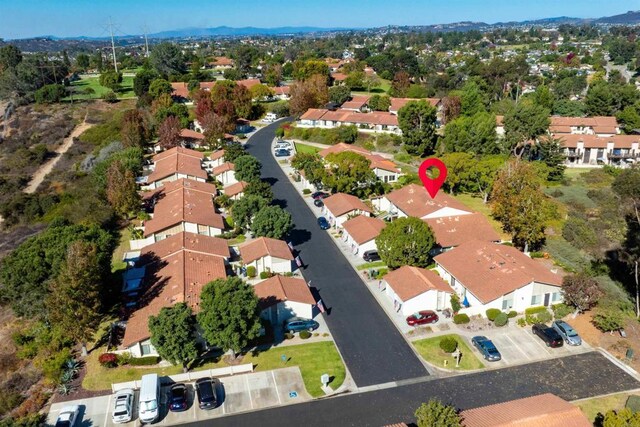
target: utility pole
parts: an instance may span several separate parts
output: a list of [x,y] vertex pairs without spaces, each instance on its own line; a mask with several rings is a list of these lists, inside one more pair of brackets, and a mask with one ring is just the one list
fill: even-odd
[[111,38],[112,53],[113,59],[114,68],[116,73],[118,72],[116,57],[115,50],[114,40],[113,27],[111,17],[109,19],[109,26]]
[[148,29],[146,25],[143,28],[144,35],[145,41],[145,48],[146,50],[145,57],[149,57],[149,52],[148,39],[147,37]]

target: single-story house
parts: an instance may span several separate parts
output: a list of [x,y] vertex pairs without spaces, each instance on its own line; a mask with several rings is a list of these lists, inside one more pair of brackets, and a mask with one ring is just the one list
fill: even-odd
[[202,146],[205,138],[203,134],[194,130],[184,128],[180,132],[180,137],[185,147],[192,148],[198,148]]
[[353,111],[358,112],[364,112],[368,111],[368,103],[371,96],[363,95],[353,95],[350,100],[345,102],[341,105],[341,109]]
[[422,185],[410,184],[399,189],[393,191],[381,197],[372,200],[373,205],[378,210],[386,213],[386,217],[390,219],[400,218],[409,216],[424,219],[471,214],[473,211],[453,197],[441,191],[433,199]]
[[310,127],[333,128],[344,125],[352,125],[357,127],[360,131],[367,132],[386,132],[390,133],[401,134],[397,116],[387,112],[382,112],[378,111],[365,113],[355,112],[351,110],[339,109],[317,109],[311,108],[301,115],[297,123],[298,127]]
[[220,69],[228,69],[233,68],[234,64],[233,60],[227,57],[222,56],[220,57],[216,57],[211,61],[209,62],[209,66],[213,68]]
[[209,173],[216,167],[220,166],[225,163],[224,157],[225,153],[224,150],[216,150],[211,153],[203,162],[203,166]]
[[245,266],[254,266],[258,275],[263,271],[275,273],[282,273],[293,272],[296,268],[293,255],[287,243],[281,240],[264,237],[261,237],[239,246],[240,256]]
[[290,86],[279,86],[277,87],[270,87],[274,94],[274,98],[276,98],[282,100],[286,100],[290,99]]
[[146,177],[146,184],[145,188],[150,189],[157,188],[167,181],[171,181],[183,178],[192,179],[198,181],[205,182],[207,178],[207,173],[202,168],[203,153],[193,150],[181,147],[175,147],[157,154],[153,158],[154,165],[151,174]]
[[229,185],[234,184],[238,182],[235,177],[234,164],[230,162],[226,162],[218,166],[213,168],[211,172],[211,176],[224,185],[225,187]]
[[403,315],[408,316],[422,310],[442,310],[446,308],[450,308],[450,297],[453,291],[449,284],[433,271],[427,269],[410,266],[405,266],[388,273],[384,277],[384,281],[386,286],[385,293],[394,302]]
[[354,254],[362,254],[367,251],[377,249],[375,240],[386,225],[385,222],[379,219],[363,215],[359,215],[346,221],[342,224],[343,230],[343,240],[352,247],[351,249]]
[[230,185],[224,188],[224,194],[232,200],[237,200],[243,197],[244,191],[248,185],[248,183],[244,181],[240,181]]
[[439,273],[451,286],[459,296],[463,306],[462,312],[469,314],[480,314],[491,308],[507,311],[512,310],[522,312],[527,308],[535,306],[547,306],[562,302],[563,298],[561,291],[562,283],[562,276],[549,270],[546,266],[527,256],[514,247],[483,241],[473,240],[464,243],[434,258]]
[[429,225],[433,232],[437,243],[443,250],[449,248],[454,247],[471,240],[477,240],[491,242],[499,242],[502,240],[500,236],[482,213],[471,213],[469,214],[430,218],[423,220]]
[[296,316],[310,319],[314,317],[314,310],[316,302],[307,284],[303,279],[291,277],[285,277],[281,275],[277,275],[260,282],[253,287],[255,294],[260,299],[261,317],[269,321],[274,326],[278,326],[291,317]]
[[540,395],[508,401],[496,404],[461,411],[462,423],[463,427],[510,427],[514,426],[523,427],[590,427],[594,424],[589,421],[580,408],[551,393],[546,393]]
[[[242,118],[240,118],[236,120],[236,125],[235,132],[237,133],[241,133],[245,134],[250,132],[252,131],[252,127],[250,121]],[[259,84],[259,79],[258,82]]]
[[342,224],[350,218],[350,217],[360,215],[371,216],[372,212],[371,208],[365,204],[357,197],[344,193],[337,193],[324,199],[324,204],[323,211],[326,215],[327,219],[332,226],[336,227],[342,227]]
[[210,236],[215,236],[221,234],[225,228],[223,217],[216,212],[212,194],[188,186],[184,186],[179,189],[165,194],[156,202],[152,219],[145,222],[144,227],[144,234],[145,238],[153,236],[153,240],[158,241],[170,236],[185,231]]
[[324,160],[330,154],[336,154],[347,151],[356,153],[364,157],[370,161],[370,167],[374,172],[374,173],[382,182],[389,183],[396,182],[402,174],[401,170],[397,166],[393,161],[383,157],[378,154],[374,154],[363,148],[344,143],[339,143],[328,147],[318,152],[318,153]]
[[147,265],[146,288],[138,300],[138,308],[128,317],[124,336],[121,346],[121,351],[126,351],[135,357],[158,355],[150,340],[150,332],[148,326],[149,317],[158,315],[162,307],[170,307],[179,302],[183,302],[189,305],[196,314],[199,310],[200,296],[205,285],[214,279],[223,279],[227,277],[224,257],[186,249],[182,249],[162,258],[158,255],[159,259]]

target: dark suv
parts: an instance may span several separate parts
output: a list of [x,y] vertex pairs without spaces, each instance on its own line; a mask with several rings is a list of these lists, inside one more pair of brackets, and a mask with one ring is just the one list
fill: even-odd
[[215,383],[209,378],[201,378],[196,381],[195,385],[198,402],[200,409],[207,410],[215,408],[217,404],[216,399]]
[[284,330],[291,333],[299,332],[305,330],[311,332],[319,327],[319,323],[311,319],[302,318],[298,317],[294,317],[285,321],[283,325]]
[[363,253],[363,259],[367,262],[371,262],[378,261],[381,259],[379,255],[377,250],[370,250]]
[[544,324],[537,323],[532,326],[532,332],[545,342],[548,347],[559,347],[563,346],[563,339],[555,329]]

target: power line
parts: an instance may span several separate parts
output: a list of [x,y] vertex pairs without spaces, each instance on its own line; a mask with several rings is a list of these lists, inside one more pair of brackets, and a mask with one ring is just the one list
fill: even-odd
[[109,27],[111,38],[111,42],[113,61],[114,67],[116,74],[118,71],[116,57],[114,41],[113,26],[112,21],[110,16],[109,19]]

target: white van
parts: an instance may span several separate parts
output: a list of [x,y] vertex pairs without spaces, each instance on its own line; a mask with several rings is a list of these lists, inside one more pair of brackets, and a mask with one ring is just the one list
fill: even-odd
[[142,423],[151,423],[156,420],[159,416],[160,392],[160,382],[157,374],[148,374],[143,376],[142,375],[139,402],[139,418]]

